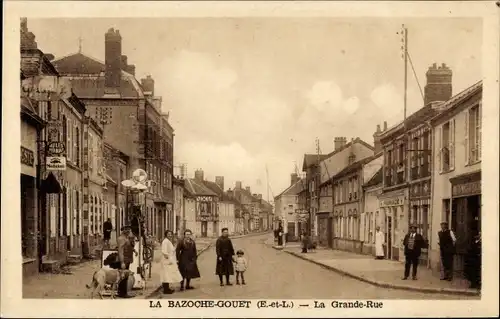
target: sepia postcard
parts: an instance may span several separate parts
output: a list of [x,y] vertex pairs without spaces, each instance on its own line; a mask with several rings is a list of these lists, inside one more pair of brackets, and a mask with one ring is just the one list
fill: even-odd
[[499,73],[500,4],[493,1],[108,1],[7,1],[4,5],[3,44],[1,317],[165,318],[374,317],[455,317],[498,316]]

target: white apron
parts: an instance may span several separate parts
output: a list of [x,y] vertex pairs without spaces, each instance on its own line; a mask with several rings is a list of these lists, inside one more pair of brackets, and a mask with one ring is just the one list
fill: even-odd
[[379,231],[375,233],[375,255],[378,257],[382,257],[385,255],[383,245],[385,240],[383,232]]
[[162,283],[180,283],[183,279],[179,271],[176,258],[176,253],[175,249],[173,245],[169,239],[165,238],[162,243],[161,248],[161,271],[160,275]]

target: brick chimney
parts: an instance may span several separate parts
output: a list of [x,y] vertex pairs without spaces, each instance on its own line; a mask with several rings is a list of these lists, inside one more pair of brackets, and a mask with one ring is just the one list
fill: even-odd
[[230,187],[227,191],[227,193],[228,197],[232,199],[233,197],[234,199],[234,193],[232,189]]
[[122,53],[122,39],[119,30],[115,30],[111,27],[105,35],[105,87],[109,93],[119,93],[119,90],[121,82]]
[[347,141],[346,137],[335,137],[334,140],[334,149],[335,151],[340,149],[341,148],[346,145]]
[[20,41],[21,49],[37,49],[37,43],[35,40],[35,35],[31,32],[29,32],[27,24],[27,18],[23,17],[22,19],[21,17],[20,28]]
[[215,179],[215,183],[220,187],[223,192],[224,190],[224,177],[222,176],[216,176]]
[[387,123],[388,122],[384,121],[383,132],[387,131]]
[[236,181],[235,185],[235,189],[241,190],[242,188],[242,182],[240,181]]
[[374,134],[373,133],[374,143],[374,154],[377,154],[382,151],[382,145],[380,139],[380,134],[382,133],[379,123],[376,127],[376,130]]
[[204,181],[204,171],[201,169],[199,169],[195,171],[195,180],[200,181],[200,182]]
[[291,185],[293,185],[300,180],[299,179],[299,178],[297,174],[296,173],[292,173],[291,176]]
[[141,79],[141,85],[145,94],[154,96],[154,88],[155,82],[151,75],[149,75],[145,78]]
[[426,73],[427,83],[424,89],[424,105],[428,105],[429,103],[441,101],[445,101],[449,100],[452,96],[452,72],[450,68],[444,63],[440,66],[435,63],[431,66],[430,66]]

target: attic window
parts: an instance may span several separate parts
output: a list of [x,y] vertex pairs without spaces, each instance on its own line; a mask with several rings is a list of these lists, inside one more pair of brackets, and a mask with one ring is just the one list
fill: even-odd
[[357,157],[353,154],[351,154],[348,159],[349,165],[354,163],[356,158]]

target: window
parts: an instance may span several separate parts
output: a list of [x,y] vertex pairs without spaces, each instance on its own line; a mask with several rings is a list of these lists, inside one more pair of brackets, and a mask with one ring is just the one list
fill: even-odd
[[450,122],[443,124],[442,129],[441,138],[442,142],[441,153],[441,171],[445,172],[450,170],[450,154],[449,150],[450,138],[449,140],[450,132]]
[[469,110],[468,115],[468,123],[466,123],[466,139],[469,145],[466,144],[468,149],[466,163],[471,164],[475,163],[481,160],[481,103],[473,107]]
[[443,208],[442,216],[442,220],[447,221],[450,223],[450,199],[443,199],[442,204],[442,210]]
[[431,158],[432,154],[430,144],[431,146],[430,138],[431,140],[431,135],[429,131],[425,131],[423,135],[423,151],[421,155],[422,161],[422,163],[420,171],[420,177],[426,177],[430,175],[430,168]]

